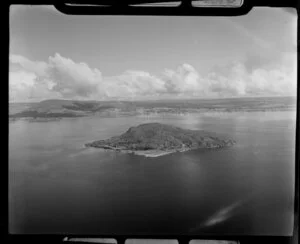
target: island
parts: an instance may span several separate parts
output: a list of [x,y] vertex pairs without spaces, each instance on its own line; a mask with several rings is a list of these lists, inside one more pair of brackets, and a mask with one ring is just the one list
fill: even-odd
[[193,130],[180,128],[172,125],[157,123],[146,123],[130,128],[124,133],[122,135],[113,137],[109,139],[96,141],[84,145],[87,147],[102,148],[102,149],[118,151],[118,152],[131,153],[138,155],[149,157],[156,157],[177,152],[182,152],[195,149],[214,149],[226,147],[234,145],[236,143],[234,140],[230,139],[223,135],[218,135],[212,132],[208,132],[201,130]]

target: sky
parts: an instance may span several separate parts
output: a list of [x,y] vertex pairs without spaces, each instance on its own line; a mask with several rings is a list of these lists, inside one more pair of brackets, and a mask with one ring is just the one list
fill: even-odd
[[10,102],[33,102],[49,99],[104,100],[140,100],[194,98],[213,98],[267,96],[296,96],[297,24],[297,12],[293,9],[258,7],[245,16],[229,17],[143,16],[75,16],[62,14],[52,6],[11,5],[10,12],[9,96]]

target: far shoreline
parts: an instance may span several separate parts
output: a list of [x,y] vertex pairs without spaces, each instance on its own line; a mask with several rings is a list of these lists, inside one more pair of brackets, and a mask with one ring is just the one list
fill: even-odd
[[140,113],[131,114],[129,113],[112,113],[114,112],[103,114],[91,114],[83,116],[66,117],[62,116],[54,117],[14,117],[13,115],[9,115],[9,122],[21,121],[34,122],[50,122],[62,120],[71,120],[85,118],[104,118],[127,117],[142,117],[165,116],[169,115],[172,116],[176,116],[195,115],[193,114],[202,115],[217,115],[215,114],[222,115],[235,114],[258,113],[265,113],[288,112],[297,112],[296,107],[289,108],[282,108],[278,109],[278,108],[272,109],[274,108],[250,110],[242,109],[231,110],[217,109],[200,110],[188,111],[177,112],[163,111],[158,112]]

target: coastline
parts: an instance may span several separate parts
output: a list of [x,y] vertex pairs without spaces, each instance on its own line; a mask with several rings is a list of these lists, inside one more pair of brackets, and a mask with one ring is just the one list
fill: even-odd
[[116,148],[100,147],[95,147],[87,145],[85,145],[85,147],[90,148],[96,148],[104,150],[102,151],[107,151],[120,153],[133,154],[137,156],[152,157],[152,158],[157,157],[163,156],[174,153],[179,152],[183,152],[192,150],[192,148],[175,149],[165,150],[155,150],[157,149],[149,150],[135,150],[137,151],[132,150],[120,149]]
[[[185,152],[193,150],[217,150],[219,149],[229,147],[227,146],[221,147],[215,146],[204,148],[198,147],[192,148],[184,147],[186,148],[175,149],[161,150],[157,149],[143,150],[131,150],[116,148],[108,146],[99,147],[95,146],[87,145],[90,143],[88,143],[84,145],[86,148],[90,148],[99,149],[105,152],[112,152],[128,154],[132,154],[138,156],[150,157],[153,158],[168,155],[174,153],[181,152]],[[236,144],[236,142],[232,142],[232,146]]]
[[150,150],[138,151],[124,150],[124,152],[129,151],[126,153],[132,153],[139,156],[152,157],[158,157],[174,153],[179,152],[183,152],[191,150],[192,149],[188,148],[186,149],[172,149],[164,151],[165,150]]

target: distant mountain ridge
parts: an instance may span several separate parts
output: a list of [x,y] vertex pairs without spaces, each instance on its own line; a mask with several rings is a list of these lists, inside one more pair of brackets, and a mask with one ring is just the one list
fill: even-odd
[[[106,101],[105,102],[99,101],[89,101],[67,100],[45,100],[38,103],[34,103],[29,106],[27,105],[23,110],[16,113],[10,113],[10,117],[14,118],[29,117],[38,117],[36,118],[43,117],[76,117],[87,116],[97,112],[100,112],[111,109],[120,109],[124,110],[128,109],[128,105],[126,102],[125,104],[117,101],[110,102]],[[134,106],[130,106],[130,110],[134,108]]]
[[38,103],[16,104],[9,104],[9,114],[11,118],[22,118],[27,117],[36,118],[59,117],[76,117],[87,116],[99,113],[108,113],[112,112],[137,114],[160,113],[179,113],[209,111],[221,111],[225,112],[240,111],[250,112],[253,111],[284,111],[294,109],[296,108],[296,98],[290,97],[267,97],[265,98],[243,98],[221,99],[196,99],[174,100],[140,101],[90,101],[68,100],[61,100],[57,99],[45,100]]

